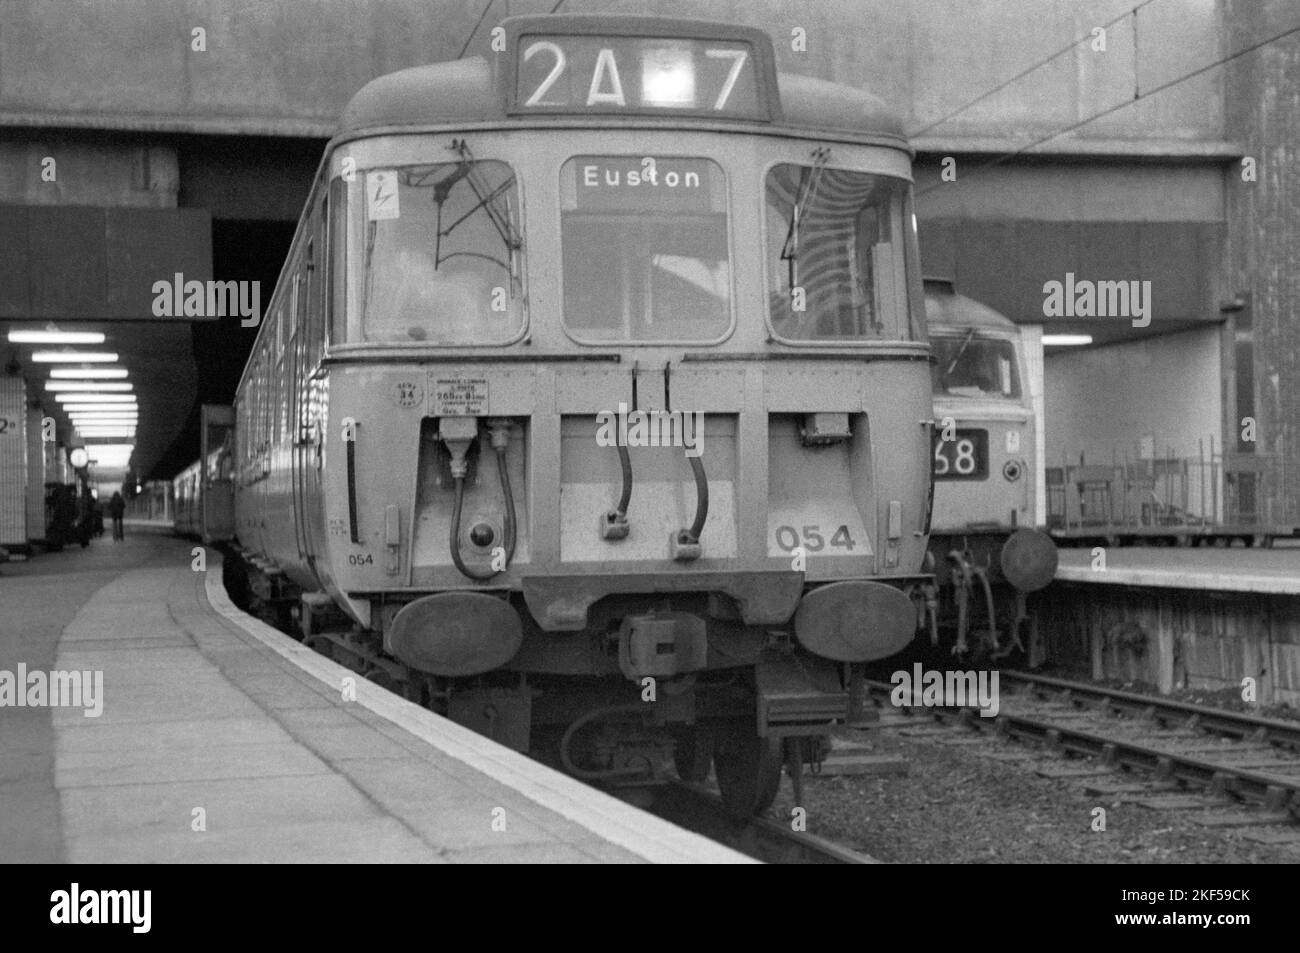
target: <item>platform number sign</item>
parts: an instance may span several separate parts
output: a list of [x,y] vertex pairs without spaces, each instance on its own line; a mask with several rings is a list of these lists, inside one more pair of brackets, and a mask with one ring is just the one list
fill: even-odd
[[988,432],[982,429],[957,429],[950,440],[943,439],[940,431],[936,430],[933,452],[933,472],[936,479],[958,480],[967,479],[984,479],[988,473]]
[[759,80],[752,45],[746,41],[693,39],[681,37],[606,37],[586,35],[525,35],[519,43],[512,107],[515,112],[602,113],[685,113],[735,119],[768,119],[759,91]]

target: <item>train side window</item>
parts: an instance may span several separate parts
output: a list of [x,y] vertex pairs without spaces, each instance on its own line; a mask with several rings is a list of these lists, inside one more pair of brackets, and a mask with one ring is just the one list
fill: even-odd
[[329,265],[328,303],[326,309],[329,320],[328,325],[322,325],[322,337],[327,331],[329,343],[334,344],[342,343],[348,339],[347,316],[354,312],[348,299],[349,290],[346,265],[351,236],[349,230],[349,204],[347,200],[347,184],[340,176],[331,183],[329,214],[322,217],[322,224],[327,223],[328,231],[327,241]]
[[843,340],[875,341],[920,339],[909,300],[915,283],[906,249],[914,237],[903,222],[909,185],[903,179],[856,171],[786,163],[771,167],[766,178],[768,300],[772,329],[777,338],[796,341]]
[[[315,348],[320,337],[318,330],[322,321],[320,292],[323,269],[317,259],[317,240],[314,236],[306,245],[304,287],[300,299],[297,322],[298,332],[302,339],[301,350],[304,366],[299,373],[304,373],[314,367],[316,356]],[[323,205],[321,211],[314,220],[318,226],[323,220]]]

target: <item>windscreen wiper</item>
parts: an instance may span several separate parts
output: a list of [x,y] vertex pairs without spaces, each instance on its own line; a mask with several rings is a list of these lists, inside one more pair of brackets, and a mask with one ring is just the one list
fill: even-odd
[[969,328],[960,347],[945,371],[944,376],[945,380],[952,373],[961,357],[962,357],[975,335],[975,328]]
[[797,272],[798,242],[800,225],[808,204],[814,196],[826,163],[829,157],[829,148],[819,147],[812,152],[812,165],[804,167],[789,226],[780,258],[788,262],[788,281],[791,289],[797,286]]
[[[445,260],[440,251],[442,238],[449,236],[455,229],[482,208],[505,245],[509,256],[508,263],[481,253],[461,252],[454,254],[485,258],[499,264],[511,275],[513,292],[513,279],[517,278],[517,254],[522,245],[522,237],[514,224],[513,209],[509,203],[508,194],[515,181],[513,174],[495,188],[490,188],[476,167],[476,162],[464,140],[455,140],[453,146],[460,158],[453,170],[435,185],[434,200],[437,206],[435,268]],[[443,206],[454,186],[464,180],[479,199],[474,205],[444,229],[442,225]],[[505,212],[498,205],[505,195]]]

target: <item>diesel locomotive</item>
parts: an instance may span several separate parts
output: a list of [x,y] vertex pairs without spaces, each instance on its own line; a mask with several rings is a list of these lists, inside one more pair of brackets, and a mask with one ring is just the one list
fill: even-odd
[[933,646],[942,643],[955,654],[971,653],[988,661],[1027,651],[1030,637],[1026,596],[1046,586],[1056,573],[1058,554],[1053,540],[1036,525],[1035,418],[1025,374],[1025,357],[1021,332],[1012,320],[975,300],[957,293],[949,279],[924,278],[928,326],[934,361],[932,365],[935,427],[933,449],[934,505],[926,568],[933,572],[933,583],[925,583],[925,625]]
[[229,543],[228,586],[256,612],[293,623],[311,645],[456,721],[599,782],[637,783],[669,776],[702,779],[712,765],[725,802],[739,814],[769,806],[786,762],[795,770],[846,715],[855,667],[900,651],[914,638],[929,519],[932,425],[929,360],[908,148],[900,118],[867,92],[777,71],[770,37],[753,29],[694,20],[564,15],[505,19],[489,55],[409,69],[370,81],[350,102],[327,149],[234,400],[231,424],[207,426],[198,493],[230,494],[229,531],[205,529],[209,541]]

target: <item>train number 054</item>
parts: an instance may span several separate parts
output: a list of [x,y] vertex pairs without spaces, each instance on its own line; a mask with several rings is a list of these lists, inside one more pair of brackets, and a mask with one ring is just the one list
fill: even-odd
[[[792,552],[801,546],[808,552],[813,553],[823,551],[828,544],[818,525],[804,525],[801,533],[791,526],[782,525],[776,528],[775,537],[777,545],[786,552]],[[841,525],[832,533],[828,546],[850,550],[854,549],[855,543],[846,525]]]

